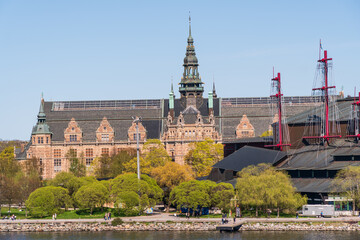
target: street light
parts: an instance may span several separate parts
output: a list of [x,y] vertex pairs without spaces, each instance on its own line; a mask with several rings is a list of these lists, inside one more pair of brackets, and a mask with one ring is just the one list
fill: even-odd
[[132,117],[132,118],[136,124],[136,133],[137,149],[137,173],[139,181],[140,179],[140,167],[139,150],[139,122],[143,121],[141,117],[133,116]]

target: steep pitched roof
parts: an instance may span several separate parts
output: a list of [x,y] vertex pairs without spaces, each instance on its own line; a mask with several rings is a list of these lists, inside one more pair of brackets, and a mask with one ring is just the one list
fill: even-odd
[[250,165],[256,165],[262,163],[267,163],[274,164],[286,158],[286,153],[284,152],[249,146],[244,146],[232,154],[224,158],[224,159],[212,166],[213,168],[217,168],[229,170],[240,171],[244,168]]

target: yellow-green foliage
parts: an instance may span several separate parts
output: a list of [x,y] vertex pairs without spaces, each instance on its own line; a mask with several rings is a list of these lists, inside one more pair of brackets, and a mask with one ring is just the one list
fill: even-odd
[[209,175],[213,165],[222,159],[224,154],[223,151],[223,147],[221,143],[216,143],[212,140],[209,139],[204,141],[191,143],[191,150],[186,154],[185,158],[185,162],[191,166],[197,177],[200,177]]
[[239,177],[236,184],[237,196],[241,206],[249,207],[264,208],[294,209],[297,209],[303,205],[306,204],[307,198],[295,192],[295,188],[293,187],[289,176],[281,171],[277,171],[269,165],[265,164],[260,164],[257,166],[250,166],[237,173]]

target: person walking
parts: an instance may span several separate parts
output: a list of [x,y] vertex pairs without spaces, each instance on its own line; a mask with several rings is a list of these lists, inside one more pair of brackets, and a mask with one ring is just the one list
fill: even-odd
[[109,212],[108,215],[108,219],[111,220],[111,212]]

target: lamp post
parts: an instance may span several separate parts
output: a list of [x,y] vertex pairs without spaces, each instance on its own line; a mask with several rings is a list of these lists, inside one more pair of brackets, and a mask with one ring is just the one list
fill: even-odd
[[133,116],[132,118],[136,124],[136,134],[137,150],[137,174],[139,181],[140,179],[140,167],[139,150],[139,122],[141,122],[142,118],[140,117],[135,117]]

